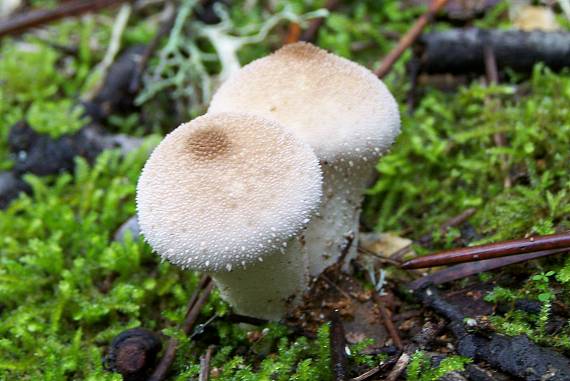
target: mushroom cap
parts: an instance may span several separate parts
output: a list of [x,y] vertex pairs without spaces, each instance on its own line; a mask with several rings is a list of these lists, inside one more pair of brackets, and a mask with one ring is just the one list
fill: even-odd
[[137,209],[141,230],[145,238],[158,254],[174,264],[199,271],[222,272],[263,260],[263,257],[284,248],[289,240],[306,226],[320,202],[322,177],[318,160],[310,147],[276,122],[257,116],[235,113],[208,114],[182,125],[166,136],[153,152],[144,167],[137,186]]
[[211,102],[209,112],[244,111],[255,113],[273,119],[290,128],[312,147],[321,161],[333,161],[341,158],[377,158],[390,147],[399,132],[400,121],[397,103],[382,81],[365,67],[316,47],[303,42],[287,45],[269,56],[253,61],[234,74],[218,89]]

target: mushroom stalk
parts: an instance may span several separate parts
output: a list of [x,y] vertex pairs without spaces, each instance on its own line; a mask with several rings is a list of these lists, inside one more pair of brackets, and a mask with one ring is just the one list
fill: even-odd
[[279,250],[263,258],[262,262],[254,263],[241,269],[211,274],[220,291],[222,298],[234,307],[234,311],[240,314],[270,320],[278,320],[286,314],[287,310],[300,302],[303,293],[308,285],[309,279],[305,258],[301,253],[301,245],[298,239],[293,239],[287,244],[287,249]]
[[373,175],[374,168],[362,165],[356,166],[343,162],[322,164],[323,178],[323,199],[319,210],[307,227],[305,234],[305,249],[307,254],[310,274],[316,276],[323,272],[326,268],[336,263],[345,247],[349,236],[353,236],[352,243],[344,259],[343,270],[348,271],[350,261],[357,256],[357,246],[359,231],[359,222],[364,191]]

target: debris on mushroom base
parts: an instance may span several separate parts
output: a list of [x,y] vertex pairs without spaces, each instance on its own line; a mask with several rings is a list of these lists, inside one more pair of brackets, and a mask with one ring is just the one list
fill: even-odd
[[166,137],[155,150],[145,165],[137,187],[137,206],[140,228],[145,238],[158,254],[169,261],[184,268],[210,273],[220,288],[222,297],[230,303],[238,313],[265,319],[277,319],[283,316],[290,304],[296,302],[308,283],[305,259],[300,250],[299,236],[320,204],[322,178],[318,160],[310,147],[276,122],[256,116],[237,113],[206,114],[179,127]]
[[[339,258],[346,236],[352,234],[357,238],[361,203],[364,191],[375,170],[375,165],[380,156],[387,151],[399,133],[400,121],[397,104],[387,88],[372,72],[362,66],[306,43],[289,44],[273,54],[252,62],[244,67],[223,84],[214,96],[210,107],[209,112],[246,111],[273,119],[290,129],[313,148],[323,167],[325,196],[318,215],[307,227],[306,238],[311,275],[316,276]],[[346,258],[347,262],[356,255],[357,240]]]

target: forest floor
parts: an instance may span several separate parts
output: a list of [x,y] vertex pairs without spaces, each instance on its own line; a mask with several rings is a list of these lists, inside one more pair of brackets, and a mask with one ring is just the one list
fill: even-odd
[[[78,17],[70,17],[0,39],[0,351],[0,380],[120,380],[115,359],[109,357],[112,339],[129,328],[143,327],[159,334],[164,347],[169,337],[178,339],[178,349],[167,380],[340,380],[568,380],[570,369],[570,258],[567,252],[468,275],[457,273],[437,287],[416,282],[442,269],[402,270],[400,261],[448,249],[570,231],[570,71],[533,61],[520,70],[498,66],[498,76],[491,82],[484,66],[456,73],[422,71],[421,45],[408,49],[383,80],[399,102],[403,129],[392,150],[377,164],[378,178],[367,192],[362,214],[360,253],[349,276],[333,269],[315,282],[305,304],[280,323],[253,321],[234,315],[215,289],[203,305],[189,336],[179,328],[186,315],[188,300],[200,283],[200,274],[184,271],[160,260],[136,234],[118,229],[135,214],[135,188],[140,171],[152,148],[177,125],[205,112],[213,89],[233,61],[216,53],[217,43],[231,41],[241,65],[269,53],[307,29],[315,17],[324,16],[313,43],[374,70],[426,8],[423,1],[363,1],[343,3],[322,14],[326,1],[247,1],[227,2],[181,0],[129,2]],[[425,33],[469,27],[498,30],[538,27],[558,31],[568,45],[570,22],[565,12],[567,1],[549,2],[525,9],[503,1],[449,2]],[[57,7],[57,1],[24,0],[16,14]],[[149,53],[144,65],[132,57]],[[158,34],[158,47],[148,49]],[[0,17],[0,30],[9,21]]]

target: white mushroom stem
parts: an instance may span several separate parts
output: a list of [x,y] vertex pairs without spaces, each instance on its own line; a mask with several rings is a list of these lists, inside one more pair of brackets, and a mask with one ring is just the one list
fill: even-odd
[[264,257],[262,262],[252,264],[243,269],[228,272],[211,274],[220,291],[222,298],[234,307],[236,313],[271,320],[278,320],[284,316],[288,309],[298,304],[308,284],[309,278],[305,258],[301,253],[301,244],[296,238],[288,243],[286,250],[278,250],[274,253]]
[[348,270],[350,261],[356,257],[357,253],[359,226],[359,221],[364,192],[373,174],[374,168],[367,165],[356,165],[345,162],[329,163],[321,165],[323,172],[323,198],[320,209],[307,228],[305,235],[305,247],[308,258],[310,274],[316,276],[338,261],[342,253],[350,243],[348,250],[343,262],[343,270]]

